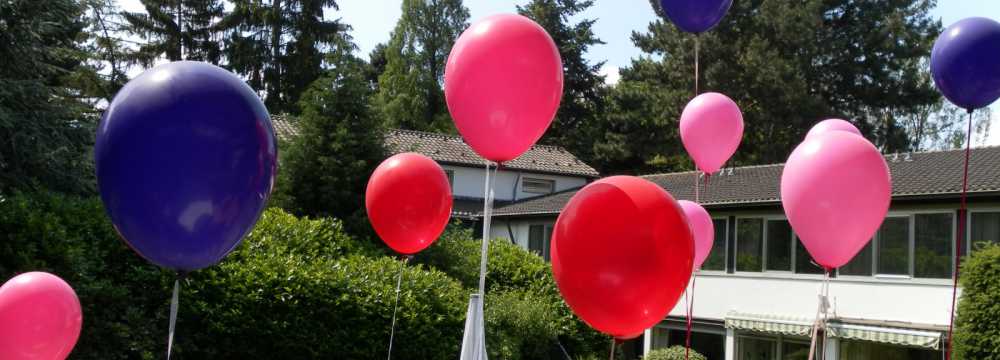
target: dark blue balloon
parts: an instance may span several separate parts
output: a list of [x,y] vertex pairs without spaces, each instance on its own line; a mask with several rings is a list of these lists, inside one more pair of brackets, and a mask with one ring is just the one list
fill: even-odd
[[1000,97],[1000,23],[987,18],[973,17],[964,19],[948,27],[935,42],[931,56],[931,72],[936,86],[945,97],[957,106],[971,110],[987,106]]
[[235,75],[219,67],[199,62],[174,62],[150,69],[128,83],[115,97],[105,112],[97,133],[95,152],[96,169],[100,193],[107,212],[120,236],[140,255],[154,264],[179,271],[192,271],[215,264],[235,248],[254,225],[262,212],[273,188],[277,153],[275,136],[267,110],[254,91]]
[[678,28],[684,31],[692,33],[699,33],[707,31],[716,25],[727,13],[732,3],[732,0],[661,0],[660,3],[664,12]]

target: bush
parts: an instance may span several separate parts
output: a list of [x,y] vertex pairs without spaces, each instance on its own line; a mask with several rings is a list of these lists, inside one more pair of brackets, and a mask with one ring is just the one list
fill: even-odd
[[964,262],[961,276],[962,294],[958,309],[954,342],[954,354],[956,359],[1000,359],[1000,245],[993,244],[976,251]]
[[[603,353],[608,345],[607,337],[593,330],[574,315],[562,299],[552,277],[550,267],[542,258],[508,241],[496,240],[490,242],[489,257],[486,282],[487,296],[484,308],[487,322],[487,342],[490,357],[502,359],[538,359],[543,358],[564,359],[563,349],[575,358],[584,357]],[[481,253],[481,242],[472,238],[472,230],[452,225],[435,244],[416,257],[418,262],[443,271],[463,284],[470,294],[478,288],[478,272]]]
[[[683,346],[673,346],[673,347],[657,349],[650,351],[642,360],[686,360],[686,348]],[[693,360],[706,360],[706,357],[699,353],[691,349],[688,359]]]

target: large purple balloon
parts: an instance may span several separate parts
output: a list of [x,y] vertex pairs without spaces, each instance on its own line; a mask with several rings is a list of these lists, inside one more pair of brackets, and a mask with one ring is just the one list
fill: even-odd
[[205,63],[184,61],[161,65],[147,71],[128,83],[115,97],[105,112],[97,133],[95,157],[99,188],[106,210],[119,234],[137,253],[154,264],[179,271],[192,271],[215,264],[236,247],[257,221],[273,188],[277,153],[275,136],[267,110],[254,91],[235,75],[221,68]]
[[684,31],[692,33],[699,33],[707,31],[716,25],[727,13],[732,3],[732,0],[660,0],[661,6],[665,13],[677,27]]
[[957,106],[970,110],[985,107],[1000,98],[1000,24],[990,19],[978,17],[964,19],[948,27],[935,42],[931,56],[931,72],[936,86],[945,97]]

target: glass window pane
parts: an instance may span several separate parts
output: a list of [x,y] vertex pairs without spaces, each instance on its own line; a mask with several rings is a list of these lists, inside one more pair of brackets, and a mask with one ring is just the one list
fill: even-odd
[[989,243],[1000,243],[1000,212],[970,212],[971,220],[971,230],[969,239],[971,247],[974,251]]
[[805,248],[801,241],[796,237],[795,268],[795,273],[812,274],[824,274],[824,269],[814,262],[811,256]]
[[915,226],[915,251],[914,276],[925,278],[950,278],[952,271],[952,261],[953,245],[952,236],[953,213],[940,213],[938,214],[918,214],[914,216]]
[[943,358],[940,351],[929,350],[917,348],[906,347],[895,345],[863,341],[843,340],[840,344],[840,358],[844,359],[861,360],[937,360]]
[[870,242],[856,254],[853,259],[838,270],[841,275],[866,276],[872,276],[872,251],[873,243]]
[[768,339],[745,337],[740,337],[738,344],[738,359],[743,360],[773,360],[777,354],[777,345],[774,340]]
[[736,271],[749,271],[758,272],[762,271],[762,264],[763,248],[762,244],[763,230],[763,220],[759,218],[737,219],[737,248]]
[[909,217],[890,217],[885,219],[877,233],[878,251],[878,257],[877,270],[879,274],[909,275]]
[[547,225],[545,228],[545,236],[543,246],[543,257],[546,261],[550,261],[550,255],[551,239],[553,230],[553,226]]
[[652,332],[651,345],[652,349],[666,348],[670,346],[669,341],[669,330],[664,328],[658,327],[653,327]]
[[702,270],[725,271],[726,249],[726,231],[727,219],[713,219],[714,235],[714,241],[709,255],[702,266]]
[[782,360],[807,360],[809,355],[810,345],[809,343],[804,343],[784,341],[782,344]]
[[529,234],[528,249],[533,252],[541,256],[543,254],[544,244],[544,225],[530,225],[529,230]]
[[791,271],[792,232],[788,220],[767,220],[767,240],[766,247],[767,251],[766,264],[767,270],[782,271]]

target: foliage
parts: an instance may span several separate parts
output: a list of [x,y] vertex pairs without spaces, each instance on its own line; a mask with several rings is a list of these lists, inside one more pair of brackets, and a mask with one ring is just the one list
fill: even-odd
[[954,342],[954,359],[1000,359],[1000,245],[994,244],[980,248],[962,264],[961,281],[962,291],[957,315]]
[[577,156],[589,162],[592,158],[592,141],[588,138],[604,133],[595,126],[600,118],[606,116],[605,108],[607,88],[604,84],[604,77],[598,73],[605,62],[600,62],[592,64],[583,57],[591,46],[605,44],[594,35],[593,29],[596,19],[579,20],[574,24],[569,23],[593,5],[594,0],[534,0],[525,6],[518,6],[518,13],[534,20],[546,30],[558,47],[564,70],[564,81],[563,96],[556,117],[541,142],[561,145]]
[[673,347],[657,349],[650,351],[642,360],[684,360],[688,359],[695,360],[706,360],[705,356],[691,349],[690,352],[689,357],[686,357],[686,348],[683,346],[673,346]]
[[[906,138],[895,135],[903,131],[901,121],[917,113],[920,107],[939,102],[940,98],[929,82],[919,80],[926,70],[921,61],[926,58],[942,26],[927,13],[933,6],[932,0],[909,0],[874,2],[808,0],[795,3],[758,1],[736,2],[718,27],[697,37],[701,51],[701,91],[717,91],[727,94],[741,106],[746,126],[743,141],[731,164],[775,163],[783,161],[813,123],[823,118],[838,117],[849,119],[886,151],[906,150],[910,146]],[[693,94],[694,35],[683,33],[662,17],[651,23],[646,33],[633,33],[633,42],[648,55],[634,59],[631,66],[621,69],[621,80],[611,96],[614,103],[604,126],[608,135],[594,138],[595,158],[606,161],[601,168],[609,173],[641,173],[689,168],[691,163],[672,154],[682,154],[677,128],[680,112]],[[650,1],[651,7],[659,12],[658,1]]]
[[285,193],[278,198],[286,199],[287,203],[281,205],[297,214],[315,216],[330,216],[348,220],[353,223],[364,222],[358,220],[364,213],[363,196],[368,177],[385,157],[382,126],[372,114],[367,101],[371,91],[365,81],[364,64],[354,57],[345,56],[323,77],[312,84],[299,103],[304,112],[298,121],[300,133],[281,156],[281,171],[287,173],[279,179],[288,181],[276,183],[277,191]]
[[247,79],[248,84],[263,95],[269,111],[299,113],[297,106],[301,94],[315,81],[323,75],[326,56],[332,53],[349,54],[353,47],[347,34],[349,26],[337,20],[328,20],[323,16],[326,8],[338,9],[336,0],[234,0],[232,9],[217,26],[225,31],[223,53],[228,62],[227,67]]
[[385,62],[384,71],[379,74],[378,92],[374,100],[381,117],[391,126],[407,129],[434,131],[451,131],[452,127],[442,88],[445,64],[453,43],[466,27],[469,13],[460,0],[403,0],[401,16],[386,47],[375,49],[382,52]]
[[88,114],[89,106],[78,98],[80,92],[69,86],[69,79],[80,70],[86,57],[77,42],[82,36],[86,24],[83,18],[84,8],[75,1],[67,0],[40,1],[18,0],[0,2],[0,58],[4,59],[0,64],[0,193],[21,189],[49,188],[54,190],[76,193],[92,192],[94,188],[93,167],[90,153],[96,117]]
[[128,24],[125,29],[128,34],[139,37],[145,40],[132,56],[146,67],[150,67],[162,56],[171,61],[186,60],[195,60],[218,64],[221,58],[221,44],[217,41],[219,30],[216,26],[224,14],[224,8],[221,0],[140,0],[146,12],[122,12]]
[[[593,330],[574,315],[562,299],[551,275],[550,267],[541,257],[507,241],[495,240],[490,242],[489,257],[486,282],[487,294],[485,310],[488,327],[487,334],[487,344],[498,344],[489,346],[490,357],[508,359],[563,358],[563,350],[575,358],[601,353],[607,343],[607,338]],[[459,281],[470,293],[478,287],[478,274],[481,242],[472,239],[472,230],[452,225],[435,244],[416,257],[417,262],[442,271]]]

